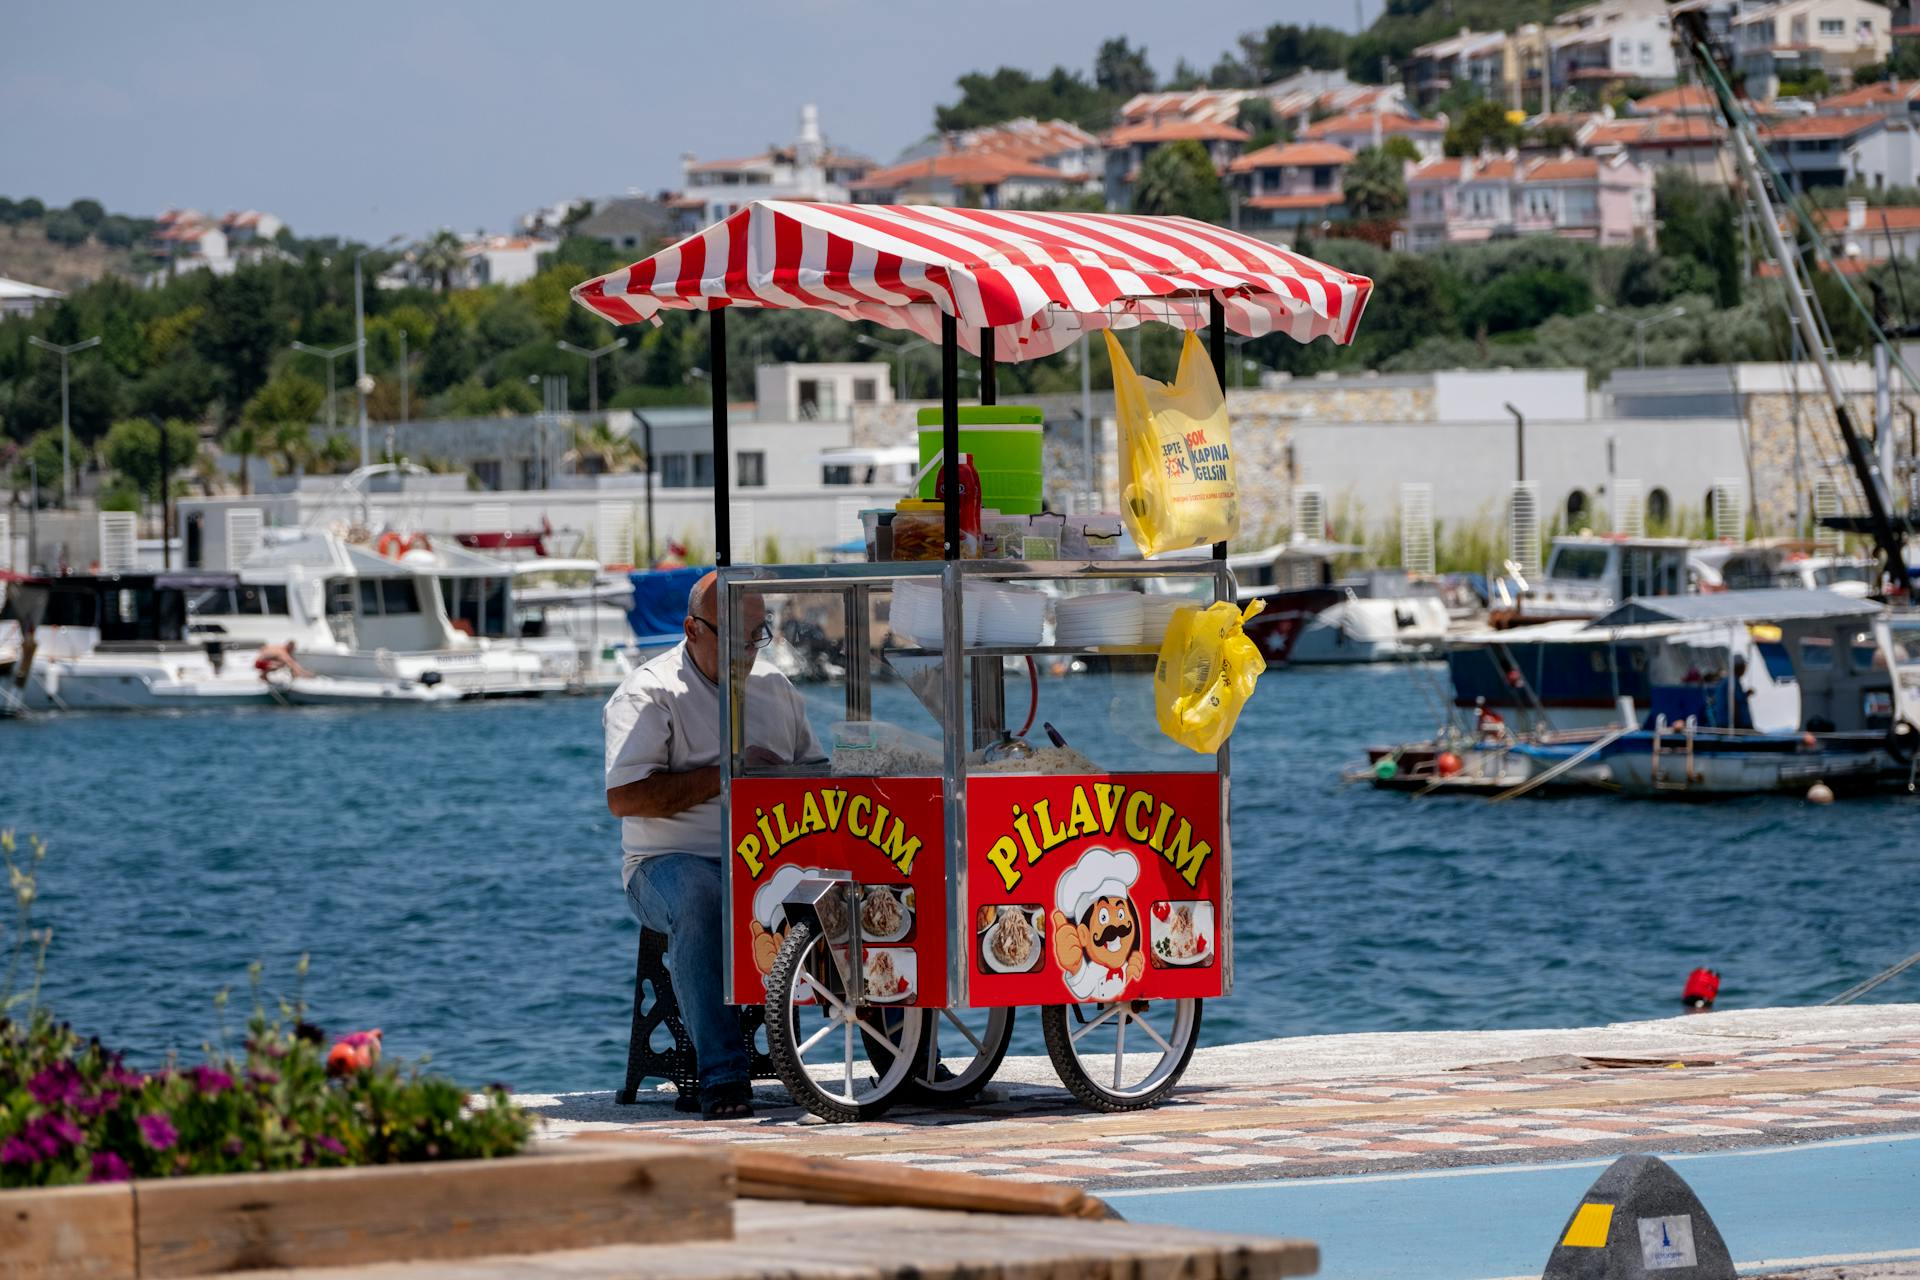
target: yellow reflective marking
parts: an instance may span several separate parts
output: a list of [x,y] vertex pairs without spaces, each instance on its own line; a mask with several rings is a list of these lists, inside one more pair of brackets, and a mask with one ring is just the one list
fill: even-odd
[[1579,1208],[1561,1243],[1565,1246],[1606,1248],[1614,1206],[1609,1204],[1585,1203]]

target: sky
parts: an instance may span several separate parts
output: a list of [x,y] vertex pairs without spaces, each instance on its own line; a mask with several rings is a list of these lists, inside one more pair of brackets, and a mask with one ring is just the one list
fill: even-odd
[[371,243],[439,229],[508,231],[521,213],[563,199],[677,187],[683,152],[710,159],[749,155],[794,136],[802,103],[817,102],[827,141],[885,162],[931,130],[934,105],[955,100],[957,76],[1006,64],[1040,72],[1058,63],[1088,71],[1101,40],[1124,33],[1164,76],[1181,56],[1204,69],[1243,32],[1277,22],[1321,22],[1348,30],[1378,14],[1382,0],[976,0],[960,4],[910,0],[586,0],[541,5],[423,0],[323,4],[19,0],[0,11],[0,195],[40,198],[55,207],[92,196],[113,212],[150,216],[167,207],[269,210],[303,235],[339,234]]

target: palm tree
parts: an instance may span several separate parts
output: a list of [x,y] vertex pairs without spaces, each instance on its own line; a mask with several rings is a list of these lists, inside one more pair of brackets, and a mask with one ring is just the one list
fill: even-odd
[[628,435],[615,434],[602,420],[585,427],[576,427],[573,434],[573,446],[565,456],[565,461],[570,465],[589,474],[607,474],[634,469],[639,465],[641,454],[636,442]]
[[250,492],[250,463],[253,458],[264,453],[268,441],[269,429],[261,424],[253,421],[243,421],[228,431],[223,441],[224,447],[240,458],[240,495],[246,497]]
[[1407,205],[1407,193],[1401,158],[1381,148],[1369,147],[1360,151],[1346,169],[1343,188],[1349,216],[1359,221],[1393,217],[1405,212]]
[[416,259],[417,265],[436,280],[436,290],[444,292],[450,289],[452,275],[462,267],[465,261],[464,244],[460,237],[450,230],[442,229],[420,247]]

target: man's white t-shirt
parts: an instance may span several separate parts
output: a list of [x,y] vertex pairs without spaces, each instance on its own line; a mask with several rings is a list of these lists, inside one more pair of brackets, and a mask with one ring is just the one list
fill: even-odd
[[[719,764],[723,745],[718,685],[698,669],[684,641],[631,673],[604,706],[605,786],[610,789],[649,777],[656,772],[684,772]],[[757,664],[749,676],[745,701],[747,740],[793,763],[826,758],[807,720],[803,700],[787,679],[769,665]],[[623,881],[630,878],[642,859],[660,853],[683,852],[718,858],[726,845],[725,819],[718,796],[668,818],[627,817],[622,820]]]

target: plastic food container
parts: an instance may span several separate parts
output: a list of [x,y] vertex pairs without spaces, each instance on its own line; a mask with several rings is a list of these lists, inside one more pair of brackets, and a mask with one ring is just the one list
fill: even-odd
[[1126,542],[1122,518],[1116,514],[1067,517],[1064,522],[1060,549],[1064,559],[1122,559]]
[[[959,449],[973,456],[973,464],[980,475],[983,505],[1007,515],[1039,513],[1043,504],[1043,431],[1041,410],[1035,406],[995,405],[960,407]],[[942,410],[936,407],[918,411],[920,461],[924,465],[942,450]],[[920,482],[919,497],[929,500],[934,495],[933,471]]]
[[[936,561],[943,558],[945,530],[945,504],[914,499],[901,501],[888,527],[891,535],[891,559],[898,561]],[[982,542],[977,536],[962,533],[961,558],[980,558]]]

